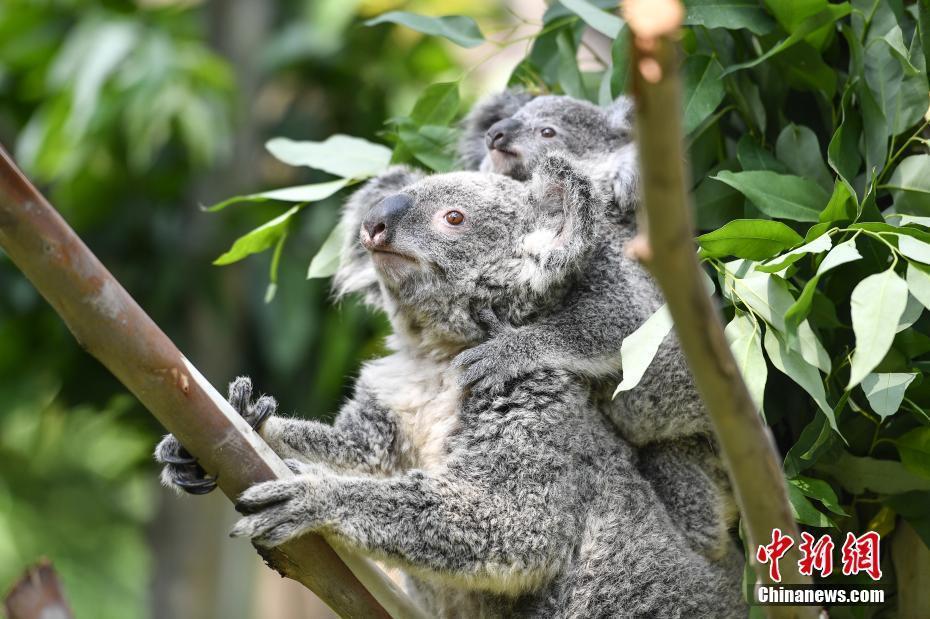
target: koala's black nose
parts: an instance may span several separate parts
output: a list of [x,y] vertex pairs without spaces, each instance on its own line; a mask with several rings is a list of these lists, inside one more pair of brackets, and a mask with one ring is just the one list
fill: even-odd
[[486,146],[490,149],[497,149],[505,147],[512,139],[514,133],[521,126],[519,121],[511,118],[507,118],[493,124],[488,130],[486,134]]
[[362,227],[367,235],[367,241],[372,245],[385,245],[390,243],[397,223],[400,217],[409,209],[413,202],[410,196],[403,194],[394,194],[383,199],[369,211],[363,222]]

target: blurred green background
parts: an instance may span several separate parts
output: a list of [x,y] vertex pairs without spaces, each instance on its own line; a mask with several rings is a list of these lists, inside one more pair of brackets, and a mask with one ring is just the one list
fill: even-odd
[[[519,23],[514,14],[538,20],[546,6],[541,2],[392,2],[388,0],[197,1],[1,0],[0,5],[0,142],[142,306],[220,390],[235,374],[250,374],[259,388],[278,397],[284,411],[326,417],[334,413],[360,360],[377,353],[384,322],[350,301],[335,307],[328,298],[328,280],[305,280],[305,268],[334,224],[342,194],[308,208],[286,246],[276,298],[264,303],[270,253],[223,268],[210,265],[235,238],[288,208],[276,203],[239,205],[211,215],[198,208],[235,194],[320,180],[319,174],[282,165],[266,154],[262,144],[275,135],[318,140],[339,132],[377,141],[385,119],[407,113],[426,84],[456,78],[495,50],[491,44],[465,52],[441,40],[394,27],[363,28],[361,20],[397,7],[428,14],[465,13]],[[159,487],[151,452],[163,429],[100,365],[81,350],[63,324],[7,258],[0,252],[0,589],[6,590],[24,567],[45,555],[54,562],[78,617],[316,617],[328,614],[308,592],[264,569],[249,545],[226,537],[235,513],[221,495],[199,500],[178,497]],[[467,97],[503,84],[521,52],[481,66],[464,83]]]

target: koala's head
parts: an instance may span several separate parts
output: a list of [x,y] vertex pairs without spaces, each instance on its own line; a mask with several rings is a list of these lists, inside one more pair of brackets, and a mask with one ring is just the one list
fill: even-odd
[[466,118],[460,153],[464,164],[470,168],[503,174],[519,180],[528,179],[536,163],[548,153],[556,151],[565,152],[577,158],[586,158],[617,151],[632,140],[632,101],[623,96],[606,109],[568,96],[532,96],[512,91],[506,91],[480,102]]
[[455,349],[477,342],[486,335],[478,314],[488,307],[518,324],[555,301],[583,265],[595,244],[597,224],[607,203],[590,181],[559,156],[550,156],[542,162],[530,183],[521,183],[502,175],[461,172],[428,176],[379,201],[364,215],[357,239],[369,254],[385,305],[396,330],[434,348]]

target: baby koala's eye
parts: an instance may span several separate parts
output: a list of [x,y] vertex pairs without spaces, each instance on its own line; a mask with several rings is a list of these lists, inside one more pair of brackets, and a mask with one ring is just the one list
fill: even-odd
[[461,212],[453,210],[445,214],[445,218],[446,222],[453,226],[457,226],[464,222],[464,216]]
[[540,132],[541,136],[545,138],[550,138],[555,137],[556,133],[555,129],[551,127],[543,127]]

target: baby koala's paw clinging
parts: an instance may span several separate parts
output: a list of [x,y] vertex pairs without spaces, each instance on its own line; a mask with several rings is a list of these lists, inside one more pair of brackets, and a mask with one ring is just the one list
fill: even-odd
[[250,377],[240,376],[230,383],[228,401],[232,406],[249,424],[253,429],[258,430],[265,421],[276,412],[278,404],[273,397],[266,395],[260,397],[252,403],[252,385]]
[[460,353],[452,362],[452,366],[460,370],[459,384],[464,389],[493,395],[501,393],[509,382],[540,367],[540,358],[530,334],[521,329],[505,324],[491,310],[485,310],[479,315],[489,330],[489,339]]
[[167,487],[197,495],[209,493],[217,487],[217,478],[208,475],[193,456],[181,445],[174,435],[168,433],[157,446],[154,455],[156,461],[163,465],[161,476],[162,483]]

